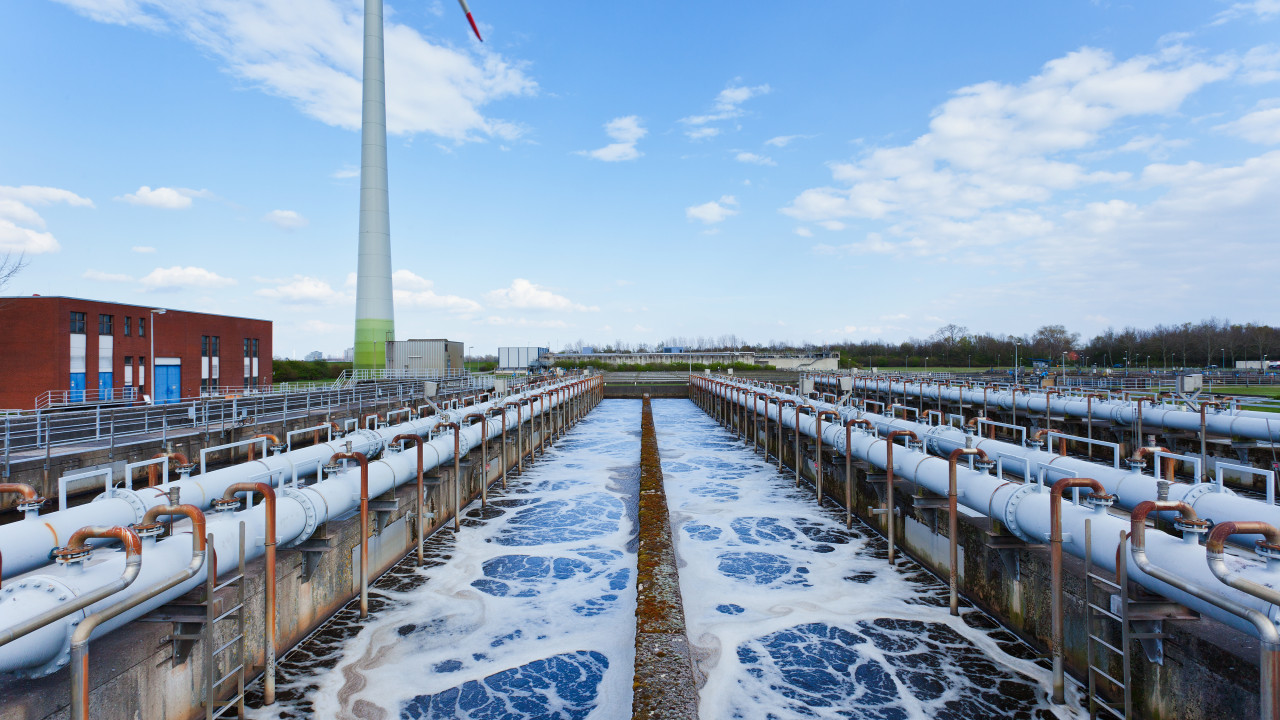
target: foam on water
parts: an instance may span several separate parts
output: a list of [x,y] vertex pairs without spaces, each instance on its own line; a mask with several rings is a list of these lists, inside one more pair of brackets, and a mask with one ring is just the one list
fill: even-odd
[[416,568],[416,556],[400,563],[371,589],[371,617],[361,623],[350,605],[321,631],[290,653],[280,664],[279,703],[268,711],[256,711],[252,717],[401,718],[525,718],[577,720],[630,717],[634,655],[635,607],[635,497],[638,477],[640,409],[639,401],[603,402],[519,478],[511,475],[507,492],[491,491],[489,507],[482,512],[474,503],[459,534],[443,529],[428,541],[431,560],[427,569]]
[[872,720],[1075,717],[1072,710],[1048,705],[1049,671],[1034,662],[1034,652],[982,612],[965,606],[959,619],[948,614],[946,586],[907,559],[896,570],[887,565],[884,541],[863,525],[845,530],[842,510],[816,507],[810,486],[796,490],[793,475],[781,475],[687,400],[654,400],[653,411],[680,569],[681,588],[690,640],[706,680],[700,695],[701,718],[854,718]]

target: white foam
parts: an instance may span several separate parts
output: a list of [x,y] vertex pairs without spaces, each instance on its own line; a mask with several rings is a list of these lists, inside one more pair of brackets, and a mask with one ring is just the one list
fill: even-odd
[[[1060,717],[1084,717],[1046,703],[1050,674],[1035,663],[1008,655],[997,643],[1011,640],[1007,631],[977,629],[950,615],[947,608],[920,601],[946,587],[931,580],[922,585],[916,572],[894,570],[872,551],[882,543],[865,529],[844,530],[842,509],[817,508],[809,486],[797,491],[792,475],[782,475],[687,400],[655,400],[653,409],[677,554],[681,562],[680,583],[690,638],[707,679],[700,696],[701,717],[887,717],[934,718],[959,709],[946,703],[965,699],[988,710],[981,695],[999,681],[1030,696],[1021,709],[988,717],[1027,717],[1046,709]],[[854,659],[846,671],[839,663],[811,674],[794,661],[800,656],[813,660],[825,653]],[[959,657],[972,667],[985,662],[988,657],[995,677],[974,678],[960,666]],[[870,696],[876,677],[893,686],[893,700]],[[938,661],[922,675],[909,665],[928,656]],[[819,637],[821,626],[846,632],[836,640]],[[791,630],[787,638],[776,637],[772,656],[761,639]],[[1074,688],[1068,688],[1070,702],[1078,704]],[[904,678],[915,679],[921,687],[909,686]],[[941,691],[921,690],[932,683]],[[897,648],[888,653],[876,644]]]
[[[351,639],[327,652],[337,664],[293,677],[281,690],[306,691],[304,704],[292,704],[294,714],[309,704],[314,717],[353,717],[356,706],[383,708],[387,717],[398,717],[415,698],[434,696],[467,683],[490,694],[492,701],[516,716],[528,692],[496,690],[475,685],[492,675],[557,656],[593,651],[606,657],[608,666],[598,684],[590,719],[629,718],[632,692],[635,615],[635,554],[627,548],[636,533],[630,512],[639,460],[639,401],[609,401],[601,404],[519,478],[512,477],[507,493],[490,492],[494,506],[510,505],[501,516],[463,526],[452,545],[449,562],[422,571],[428,579],[412,589],[401,591],[376,588],[372,592],[389,600]],[[582,699],[556,697],[554,688],[540,691],[551,716],[581,717]],[[254,717],[277,717],[277,711],[254,713]],[[325,648],[310,648],[312,655],[325,655]]]

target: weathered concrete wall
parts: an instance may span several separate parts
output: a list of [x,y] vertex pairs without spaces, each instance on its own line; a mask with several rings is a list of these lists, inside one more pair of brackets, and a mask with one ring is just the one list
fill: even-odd
[[[1137,640],[1131,645],[1133,710],[1142,718],[1192,720],[1257,717],[1259,713],[1258,679],[1259,645],[1256,639],[1212,620],[1164,622],[1163,665],[1149,662]],[[991,548],[991,521],[961,514],[959,527],[960,587],[964,597],[993,615],[1045,655],[1050,639],[1050,559],[1047,545],[1023,545],[1009,549]],[[895,493],[897,546],[945,581],[949,571],[947,511],[916,507],[913,485],[899,479]],[[1067,555],[1064,564],[1064,616],[1066,660],[1069,673],[1080,679],[1086,678],[1086,632],[1083,561]],[[869,515],[868,508],[883,506],[884,480],[869,483],[867,474],[881,471],[854,467],[852,512],[883,534],[888,523],[881,517]],[[823,499],[843,506],[845,495],[845,458],[824,452]],[[770,422],[767,439],[762,428],[757,437],[775,459],[780,454],[790,473],[795,467],[794,433],[786,429],[779,448],[776,425]],[[815,441],[801,437],[801,476],[813,488]],[[751,448],[752,426],[748,417],[745,446]],[[1121,668],[1117,661],[1108,671],[1117,678]],[[1107,641],[1119,643],[1118,633]]]
[[698,694],[684,614],[676,559],[654,424],[648,396],[644,397],[641,431],[641,465],[638,518],[636,647],[634,693],[632,711],[634,720],[654,718],[677,720],[695,720],[698,716]]
[[654,398],[688,398],[688,384],[654,384],[650,385],[640,384],[605,384],[605,399],[642,399],[646,396]]
[[[139,621],[92,642],[90,664],[90,715],[96,719],[184,720],[205,716],[200,703],[204,673],[202,642],[197,642],[189,657],[175,667],[168,637],[175,631],[171,623]],[[360,543],[360,517],[356,514],[317,529],[316,539],[326,538],[333,548],[319,555],[313,574],[306,583],[302,579],[304,552],[281,548],[277,560],[277,652],[294,646],[358,594],[358,556],[353,564],[353,551]],[[67,718],[69,702],[69,672],[65,670],[37,680],[0,679],[0,720],[26,720]],[[381,500],[398,499],[398,509],[388,512],[380,529],[374,513],[370,513],[372,576],[380,575],[415,548],[416,533],[410,513],[415,510],[417,491],[412,481]],[[500,483],[504,466],[514,475],[518,456],[515,431],[511,429],[505,456],[499,439],[488,442],[487,474],[479,447],[461,460],[463,508],[481,496],[482,485]],[[251,678],[261,673],[264,666],[265,558],[259,558],[247,565],[248,653]],[[424,530],[428,535],[452,524],[454,476],[452,464],[426,483],[425,511],[436,514]],[[527,464],[541,438],[526,422],[521,429]],[[547,439],[560,427],[558,421],[548,426]],[[231,558],[219,558],[220,567],[235,561]],[[372,548],[380,543],[381,551],[375,554]]]

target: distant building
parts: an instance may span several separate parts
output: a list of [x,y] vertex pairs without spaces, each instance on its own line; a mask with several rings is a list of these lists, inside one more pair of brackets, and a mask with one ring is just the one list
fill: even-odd
[[694,364],[712,365],[737,363],[755,365],[763,369],[773,369],[807,371],[825,371],[839,369],[839,352],[816,353],[807,355],[759,354],[752,352],[734,352],[684,351],[679,347],[665,347],[659,352],[623,353],[552,353],[546,356],[550,362],[562,361],[567,362],[596,361],[611,365],[624,364],[669,364],[677,368],[681,365]]
[[351,347],[344,350],[342,357],[342,362],[354,362],[354,347]]
[[316,361],[323,360],[324,356],[322,352],[317,350],[318,351],[313,351],[307,354],[304,358],[305,361]]
[[523,347],[499,347],[498,352],[498,358],[497,371],[502,372],[521,372],[540,368],[541,358],[550,354],[549,348],[544,347],[527,346]]
[[466,371],[463,357],[464,343],[445,339],[412,339],[386,342],[386,368],[390,370],[413,371],[446,371],[460,374]]
[[[0,327],[3,333],[0,349],[0,408],[20,409],[80,403],[131,404],[149,397],[158,403],[176,402],[181,398],[267,387],[272,383],[272,325],[271,321],[64,297],[32,296],[0,298]],[[154,362],[154,386],[148,379]]]

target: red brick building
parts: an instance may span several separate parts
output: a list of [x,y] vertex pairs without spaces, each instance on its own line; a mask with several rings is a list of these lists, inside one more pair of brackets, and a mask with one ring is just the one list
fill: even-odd
[[229,388],[269,388],[272,376],[272,325],[269,321],[63,297],[0,297],[0,409],[32,409],[43,395],[55,404],[82,402],[144,402],[148,397],[157,402],[171,402]]

